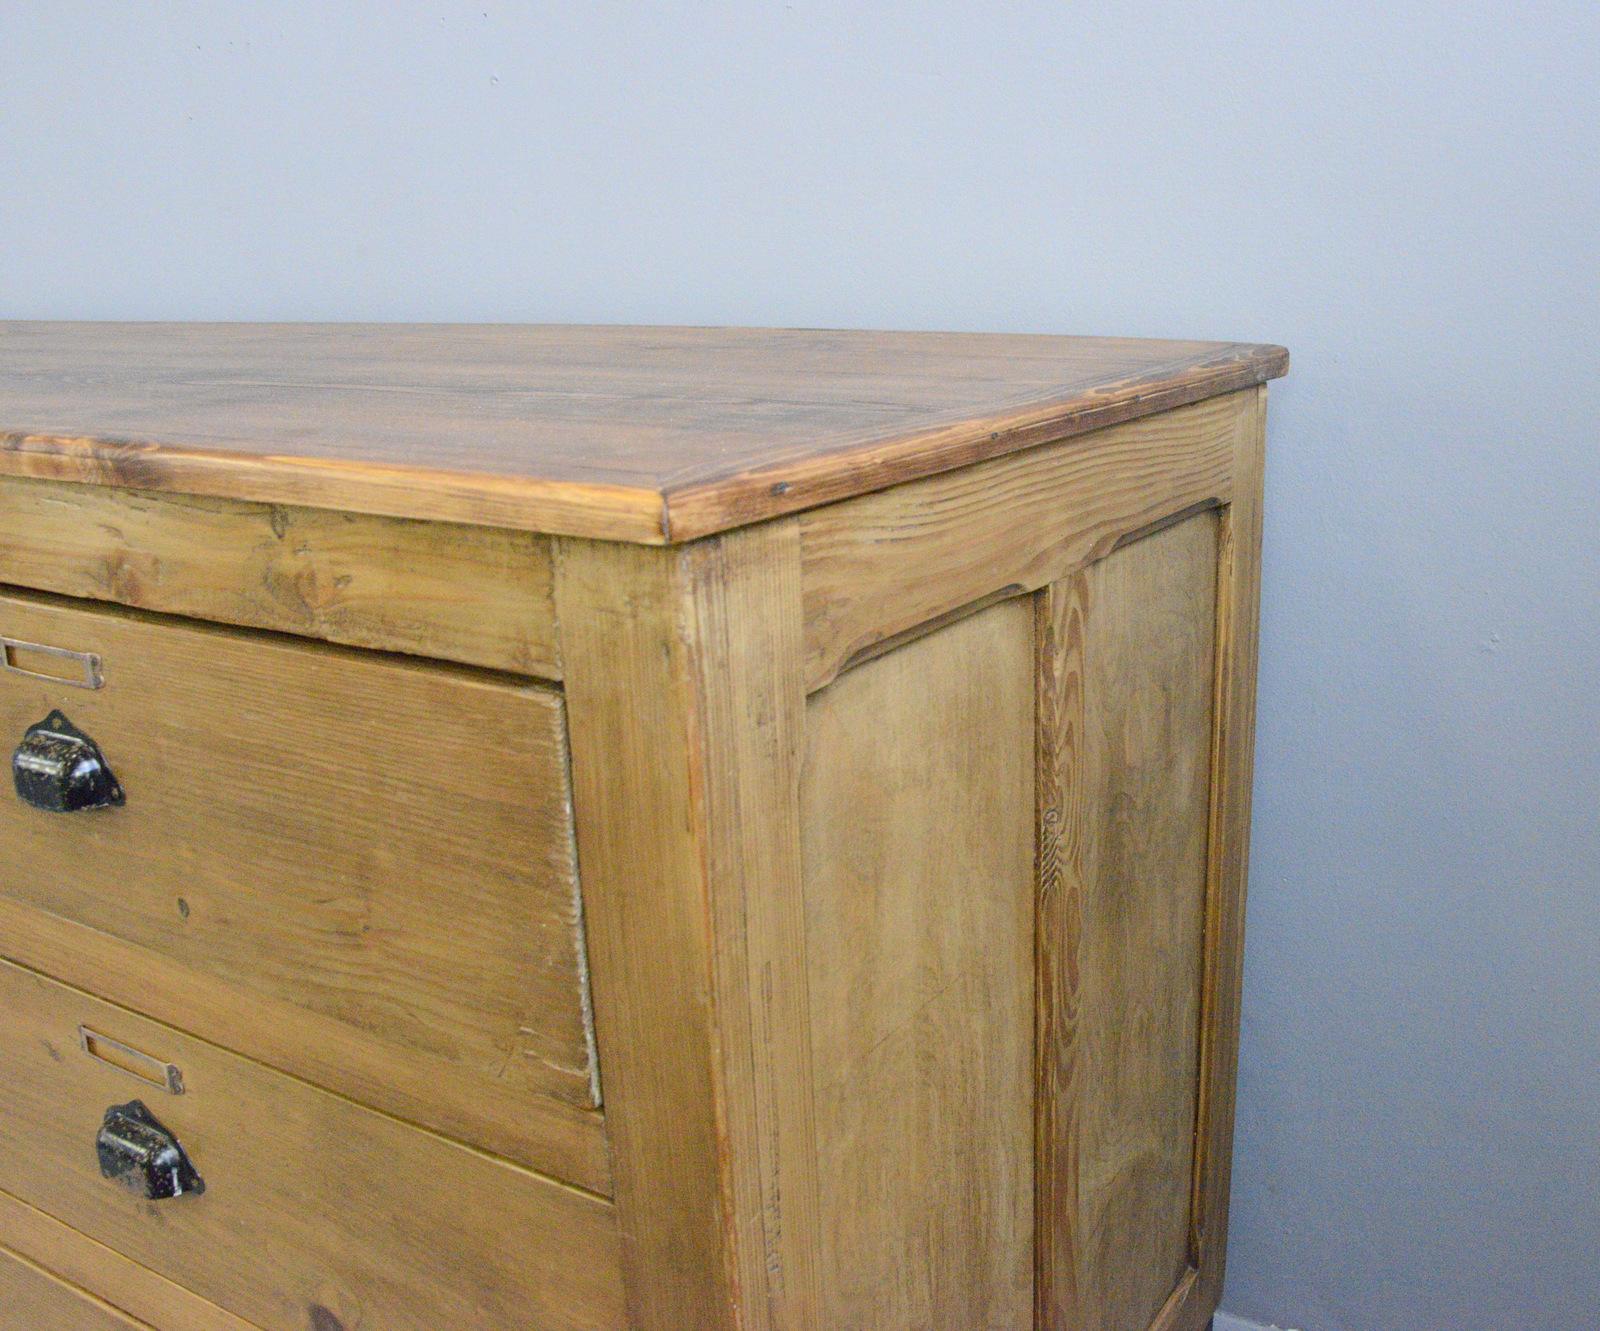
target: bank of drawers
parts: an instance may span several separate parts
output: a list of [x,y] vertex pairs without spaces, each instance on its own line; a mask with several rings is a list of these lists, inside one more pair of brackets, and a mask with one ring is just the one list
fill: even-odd
[[[0,1089],[0,1188],[263,1328],[620,1326],[620,1276],[598,1081],[588,1026],[561,693],[532,682],[24,594],[0,594],[0,727],[24,776],[0,810],[0,1032],[7,1074]],[[156,1201],[103,1176],[106,1113],[135,1104],[187,1159],[205,1191]]]

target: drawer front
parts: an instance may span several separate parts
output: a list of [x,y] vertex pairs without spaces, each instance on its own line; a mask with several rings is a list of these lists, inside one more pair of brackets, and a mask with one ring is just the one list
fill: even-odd
[[[41,811],[7,788],[0,797],[0,952],[329,1087],[603,1192],[606,1171],[587,1026],[561,693],[553,688],[447,667],[8,593],[0,596],[0,635],[10,641],[0,679],[0,732],[9,750],[54,713],[95,744],[122,802],[73,812]],[[31,764],[34,798],[53,778],[47,761]]]
[[[8,963],[0,963],[0,1067],[0,1188],[267,1331],[353,1331],[360,1326],[395,1331],[617,1328],[625,1325],[618,1233],[611,1204],[408,1125]],[[154,1201],[102,1175],[97,1138],[108,1110],[136,1100],[183,1153],[204,1189]],[[149,1071],[169,1064],[179,1070],[184,1091],[170,1094]],[[85,1051],[79,1029],[95,1032],[90,1043],[110,1058]]]
[[6,1327],[24,1328],[28,1331],[150,1331],[146,1324],[135,1320],[92,1298],[5,1249],[0,1247],[0,1313]]

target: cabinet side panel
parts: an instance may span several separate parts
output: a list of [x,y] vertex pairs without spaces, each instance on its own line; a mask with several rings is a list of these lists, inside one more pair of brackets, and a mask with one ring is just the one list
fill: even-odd
[[834,1328],[1017,1328],[1030,1322],[1032,1294],[1032,1043],[1034,727],[1032,602],[1022,598],[1002,603],[847,673],[808,702],[802,782],[802,835],[822,1227],[822,1324]]
[[1206,512],[1123,548],[1049,588],[1039,602],[1040,831],[1039,1024],[1039,1324],[1063,1331],[1143,1331],[1192,1289],[1191,1207],[1199,1085],[1218,540],[1218,517]]

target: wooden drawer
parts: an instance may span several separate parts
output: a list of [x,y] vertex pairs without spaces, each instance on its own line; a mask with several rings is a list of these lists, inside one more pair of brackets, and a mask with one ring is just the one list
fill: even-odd
[[0,679],[0,733],[8,747],[57,710],[98,744],[127,797],[122,807],[45,813],[7,792],[0,802],[0,946],[6,955],[181,1028],[598,1192],[609,1186],[586,1007],[561,692],[525,681],[20,594],[0,594],[0,637],[97,656],[101,687],[83,687],[85,662],[11,645]]
[[[493,1329],[614,1328],[624,1325],[618,1232],[611,1204],[415,1128],[7,963],[0,963],[0,1067],[0,1188],[268,1331]],[[177,1139],[204,1182],[203,1192],[150,1203],[100,1174],[95,1138],[107,1109],[136,1099]],[[175,1096],[80,1047],[80,1026],[181,1070],[184,1092]]]
[[7,1327],[25,1328],[29,1331],[149,1331],[147,1324],[127,1316],[75,1288],[4,1248],[0,1248],[0,1305]]

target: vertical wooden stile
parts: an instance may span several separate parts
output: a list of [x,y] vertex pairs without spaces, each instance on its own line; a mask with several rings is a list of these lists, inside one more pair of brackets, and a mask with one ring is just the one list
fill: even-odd
[[569,541],[558,545],[556,599],[572,728],[572,761],[596,1016],[632,1323],[638,1331],[676,1331],[687,1327],[779,1331],[815,1326],[814,1254],[817,1226],[804,930],[799,889],[798,752],[803,714],[797,541],[792,522],[777,522],[674,549]]
[[1214,1307],[1223,1287],[1231,1173],[1253,768],[1267,388],[1254,389],[1254,410],[1238,438],[1232,501],[1224,515],[1218,554],[1217,666],[1213,727],[1213,766],[1208,861],[1205,1003],[1193,1218],[1203,1306]]

